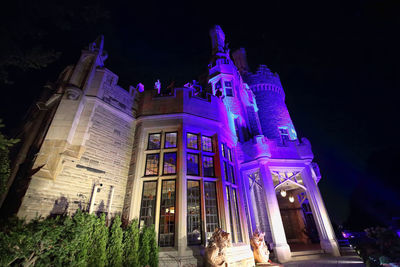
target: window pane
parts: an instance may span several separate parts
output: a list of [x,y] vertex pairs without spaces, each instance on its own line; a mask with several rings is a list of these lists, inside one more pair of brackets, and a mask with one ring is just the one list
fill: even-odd
[[226,96],[233,96],[233,89],[231,88],[225,88],[226,94]]
[[223,163],[224,167],[224,173],[226,182],[227,181],[229,181],[229,175],[228,171],[227,162],[224,161]]
[[226,157],[226,152],[225,145],[223,144],[221,144],[221,148],[222,156],[225,157]]
[[171,152],[169,153],[164,153],[163,170],[163,174],[176,174],[177,152]]
[[159,237],[159,246],[161,247],[174,246],[175,220],[175,180],[163,180],[162,184],[161,203],[160,210]]
[[206,237],[208,241],[211,238],[214,231],[219,226],[218,213],[217,202],[216,187],[215,182],[204,182],[205,205],[206,216]]
[[212,143],[212,139],[211,137],[203,136],[202,137],[202,150],[208,152],[212,152],[213,150]]
[[196,245],[201,244],[201,208],[200,204],[201,200],[200,191],[200,181],[194,181],[188,180],[187,183],[187,235],[188,245]]
[[140,223],[140,227],[147,226],[154,224],[155,216],[156,195],[157,189],[157,182],[155,181],[145,181],[147,182],[143,182],[143,190],[141,203],[140,220],[139,218]]
[[232,87],[232,82],[230,81],[225,81],[224,83],[225,87]]
[[230,148],[227,149],[228,153],[227,152],[228,156],[229,161],[233,162],[232,161],[232,152]]
[[203,176],[206,177],[214,177],[214,168],[213,157],[211,156],[203,156]]
[[189,133],[187,133],[187,148],[194,149],[198,149],[198,135]]
[[161,145],[161,133],[156,133],[154,134],[149,134],[148,146],[148,150],[160,149]]
[[199,175],[199,158],[198,154],[187,153],[187,174],[190,175]]
[[177,146],[177,133],[175,132],[171,132],[173,133],[166,133],[165,136],[165,148],[176,148]]
[[234,211],[232,211],[235,215],[236,226],[237,236],[237,242],[242,242],[242,234],[240,225],[240,221],[239,208],[237,200],[237,194],[236,189],[232,188],[233,195],[233,199]]
[[234,168],[233,166],[228,164],[229,168],[229,180],[231,183],[235,183]]
[[231,232],[231,238],[233,243],[235,243],[235,237],[233,225],[232,210],[231,202],[230,197],[230,193],[229,188],[230,187],[226,186],[226,192],[228,207],[229,216]]
[[146,164],[145,175],[148,176],[154,176],[158,175],[159,159],[159,154],[147,154],[146,157]]

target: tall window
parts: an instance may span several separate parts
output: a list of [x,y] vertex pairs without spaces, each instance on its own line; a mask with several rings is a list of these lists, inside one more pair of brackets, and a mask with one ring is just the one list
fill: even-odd
[[167,152],[169,153],[164,153],[163,170],[163,174],[165,175],[176,174],[177,158],[177,153],[175,152]]
[[233,210],[235,218],[236,226],[237,240],[238,242],[242,242],[242,234],[240,224],[240,216],[238,203],[237,198],[237,192],[235,188],[232,188],[232,192],[233,200],[232,198],[233,204]]
[[149,134],[148,142],[148,146],[147,149],[149,150],[153,150],[160,149],[161,145],[161,133],[156,133],[152,134]]
[[[175,176],[177,172],[178,138],[178,132],[164,132],[160,131],[157,133],[149,133],[148,138],[147,148],[144,152],[145,161],[144,172],[144,176],[147,177],[143,184],[140,207],[139,223],[141,227],[156,224],[159,230],[159,246],[174,246],[175,222]],[[158,202],[160,206],[159,217],[155,216],[157,200],[159,196]],[[161,191],[157,188],[161,183]],[[164,177],[161,176],[168,176],[168,180]]]
[[226,144],[221,144],[222,152],[222,160],[224,169],[225,177],[225,188],[229,213],[229,222],[231,230],[232,242],[234,243],[239,242],[243,242],[241,227],[241,222],[239,210],[239,206],[237,192],[238,185],[237,184],[237,179],[235,177],[234,156],[232,152],[232,149],[225,145]]
[[230,193],[229,186],[226,186],[226,194],[228,206],[229,216],[229,220],[231,231],[231,238],[233,243],[235,243],[235,236],[233,219],[232,214],[232,207]]
[[211,238],[213,233],[217,227],[219,227],[218,211],[217,204],[216,184],[215,182],[211,182],[205,181],[204,184],[204,196],[205,202],[206,234],[207,241]]
[[199,155],[197,154],[191,153],[187,153],[187,174],[190,175],[199,175]]
[[146,157],[146,163],[145,172],[145,176],[156,176],[158,175],[159,161],[159,154],[147,154]]
[[159,235],[159,246],[161,247],[174,246],[175,220],[175,180],[163,180],[162,183],[161,201],[160,212]]
[[201,208],[200,181],[188,180],[187,183],[187,237],[188,245],[197,245],[202,243],[201,235]]
[[285,142],[290,140],[289,134],[288,131],[289,130],[285,127],[279,127],[279,131],[281,138],[282,143],[286,143]]
[[153,225],[155,221],[155,207],[156,203],[157,185],[157,181],[146,181],[144,182],[143,183],[143,188],[141,205],[140,216],[139,221],[140,227]]

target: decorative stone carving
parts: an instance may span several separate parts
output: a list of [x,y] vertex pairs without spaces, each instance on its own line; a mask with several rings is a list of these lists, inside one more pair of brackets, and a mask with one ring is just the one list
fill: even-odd
[[256,230],[251,238],[250,243],[252,247],[255,261],[257,263],[269,264],[269,252],[268,248],[265,243],[264,239],[265,233],[260,231]]
[[232,246],[230,238],[230,233],[228,233],[224,231],[220,228],[216,228],[214,232],[208,245],[205,250],[206,266],[213,267],[219,267],[224,266],[224,265],[226,261],[225,256],[225,251],[227,247],[231,247]]
[[65,91],[65,92],[67,99],[72,100],[77,100],[80,96],[82,93],[82,91],[74,86],[68,86]]
[[161,92],[161,84],[160,80],[157,80],[154,85],[154,89],[157,90],[158,94],[162,93]]

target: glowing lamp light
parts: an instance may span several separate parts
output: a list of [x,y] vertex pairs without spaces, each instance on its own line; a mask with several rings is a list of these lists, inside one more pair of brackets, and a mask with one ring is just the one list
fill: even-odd
[[281,190],[280,193],[282,197],[286,197],[287,193],[285,190]]
[[294,201],[294,197],[293,196],[289,196],[289,202],[293,203]]

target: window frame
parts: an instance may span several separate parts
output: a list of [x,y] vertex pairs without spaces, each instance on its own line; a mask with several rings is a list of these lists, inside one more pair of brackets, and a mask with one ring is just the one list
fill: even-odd
[[[198,151],[201,150],[199,146],[199,134],[197,134],[190,132],[186,132],[186,148],[189,149]],[[197,136],[197,140],[196,145],[197,143],[197,148],[189,147],[189,143],[188,140],[189,140],[188,136],[189,134]]]
[[[202,177],[213,178],[215,178],[215,163],[214,156],[212,155],[202,155]],[[208,176],[208,174],[206,177],[205,173],[204,168],[205,170],[204,163],[204,159],[206,158],[211,158],[212,162],[212,176]]]
[[[213,139],[212,136],[202,135],[201,136],[201,151],[209,153],[214,153]],[[206,150],[203,149],[203,137],[205,138],[209,138],[210,140],[211,145],[211,149],[210,151]]]
[[[177,151],[173,151],[169,152],[164,152],[163,155],[163,159],[162,164],[163,168],[162,169],[162,176],[172,175],[176,175],[177,174],[178,164],[178,155]],[[173,173],[165,173],[165,155],[167,154],[175,154],[175,172]]]
[[[201,158],[199,153],[187,152],[186,155],[186,175],[195,176],[201,176],[200,169],[201,171],[200,164],[200,160]],[[191,155],[196,155],[197,157],[197,174],[189,173],[188,162],[188,157],[189,153]]]
[[[179,135],[178,131],[174,131],[170,132],[164,132],[164,147],[162,148],[167,149],[173,149],[178,148],[178,145]],[[172,133],[176,133],[176,143],[175,147],[166,147],[167,139],[167,134],[171,134]]]
[[[160,206],[158,224],[158,242],[157,242],[159,247],[173,247],[175,246],[176,230],[176,202],[177,194],[176,196],[177,183],[177,179],[175,178],[171,179],[162,179],[161,182],[160,202]],[[172,245],[166,245],[160,246],[160,240],[161,230],[160,232],[161,226],[161,213],[162,209],[161,208],[162,202],[163,186],[163,182],[167,182],[169,181],[174,181],[174,227],[173,236],[174,236],[173,240]]]
[[[144,177],[152,177],[159,176],[160,172],[160,153],[147,153],[146,152],[145,157],[146,155],[145,162]],[[151,155],[158,155],[157,172],[156,174],[146,174],[147,172],[148,156],[150,156]]]
[[[157,213],[156,215],[157,203],[158,185],[158,180],[144,180],[146,181],[142,181],[142,189],[140,205],[139,218],[138,225],[141,229],[142,226],[140,224],[141,220],[141,216],[143,208],[142,204],[143,200],[144,188],[144,184],[147,183],[155,182],[156,186],[155,187],[155,205],[153,209],[154,211],[153,221],[152,224],[154,225],[156,221]],[[148,225],[143,225],[143,227],[147,226]]]
[[[160,150],[162,146],[162,132],[157,132],[155,133],[148,133],[147,148],[145,149],[149,151],[154,150]],[[150,143],[150,138],[152,135],[156,135],[156,134],[160,135],[159,147],[158,148],[154,148],[150,149],[149,147]]]

